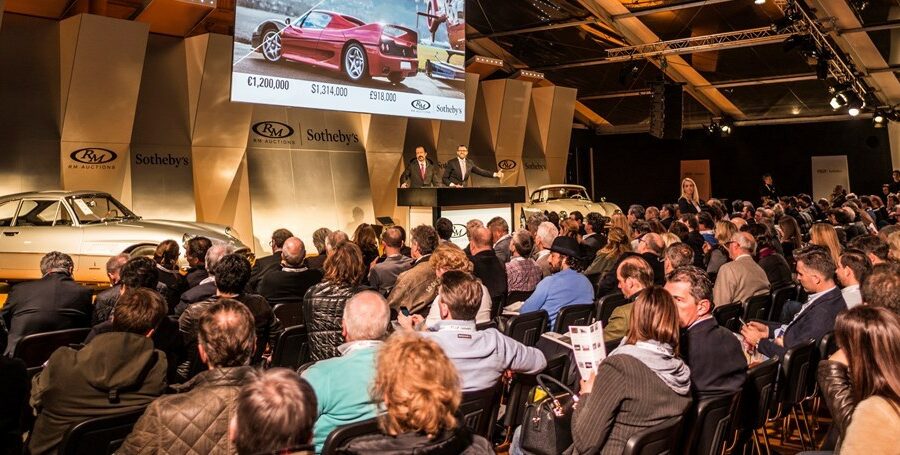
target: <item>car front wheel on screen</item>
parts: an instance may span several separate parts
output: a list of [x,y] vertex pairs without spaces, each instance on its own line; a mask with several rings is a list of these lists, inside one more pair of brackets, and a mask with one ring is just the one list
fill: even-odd
[[366,56],[364,49],[360,44],[354,43],[349,45],[344,55],[344,69],[345,73],[349,79],[355,82],[364,79],[368,76]]
[[281,59],[282,49],[282,45],[280,33],[278,30],[273,29],[269,29],[264,36],[262,47],[262,53],[266,60],[272,62],[276,62]]

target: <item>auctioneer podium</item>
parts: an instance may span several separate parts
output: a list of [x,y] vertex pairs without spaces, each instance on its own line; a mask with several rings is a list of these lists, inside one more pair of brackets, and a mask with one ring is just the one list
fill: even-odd
[[442,217],[450,219],[454,225],[453,241],[463,247],[467,244],[465,225],[470,219],[481,219],[486,225],[490,219],[497,216],[504,217],[513,232],[515,216],[514,204],[525,202],[525,187],[516,186],[514,187],[445,188],[399,188],[397,195],[398,206],[406,206],[410,208],[408,230],[422,224],[433,225],[437,219]]

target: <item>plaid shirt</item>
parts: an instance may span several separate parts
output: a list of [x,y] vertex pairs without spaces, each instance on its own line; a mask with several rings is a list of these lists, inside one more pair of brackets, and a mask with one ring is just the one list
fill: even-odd
[[517,291],[524,291],[526,292],[533,291],[543,276],[541,269],[534,260],[520,257],[514,257],[506,264],[507,282],[508,292]]

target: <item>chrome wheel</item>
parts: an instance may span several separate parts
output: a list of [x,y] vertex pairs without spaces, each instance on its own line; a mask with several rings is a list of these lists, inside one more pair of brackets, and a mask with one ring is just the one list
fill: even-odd
[[344,60],[344,66],[345,72],[350,79],[354,81],[357,81],[363,78],[366,74],[366,57],[363,48],[358,44],[351,44],[345,53]]
[[266,60],[273,62],[280,60],[282,51],[282,46],[280,33],[276,30],[270,28],[264,35],[262,46],[262,54]]

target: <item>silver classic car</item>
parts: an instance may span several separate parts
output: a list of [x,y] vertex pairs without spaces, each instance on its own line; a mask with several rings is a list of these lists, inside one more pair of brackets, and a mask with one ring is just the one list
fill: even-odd
[[89,283],[103,283],[107,281],[105,265],[110,256],[126,252],[134,256],[152,255],[157,245],[164,240],[171,239],[183,243],[194,236],[204,236],[216,243],[230,243],[240,252],[249,253],[249,249],[237,239],[230,227],[212,224],[161,220],[144,220],[107,193],[92,191],[42,191],[16,194],[0,197],[0,281],[15,281],[41,278],[39,265],[41,257],[49,251],[59,251],[69,254],[75,262],[74,280]]
[[592,202],[588,195],[585,187],[578,185],[544,185],[532,192],[530,198],[522,209],[521,215],[523,224],[527,217],[536,213],[557,212],[562,219],[575,210],[579,211],[583,216],[591,212],[596,212],[607,218],[616,213],[622,213],[618,205],[601,200],[600,202]]

